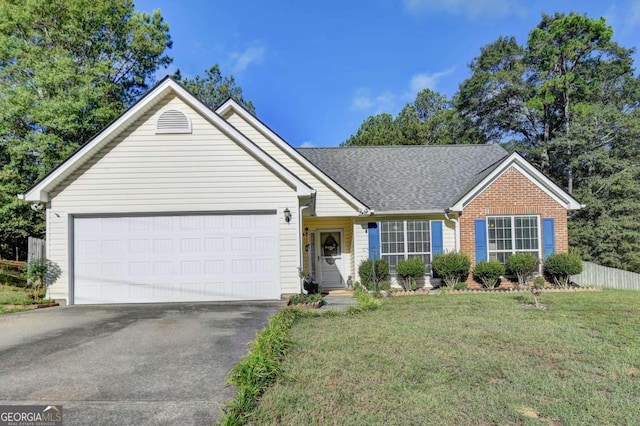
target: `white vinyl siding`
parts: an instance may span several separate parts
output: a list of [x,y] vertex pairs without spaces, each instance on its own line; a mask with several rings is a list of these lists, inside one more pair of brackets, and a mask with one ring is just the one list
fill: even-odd
[[[283,293],[298,292],[298,217],[297,213],[298,199],[295,190],[177,97],[170,96],[157,103],[154,108],[133,123],[50,194],[49,215],[49,257],[61,266],[63,274],[50,289],[51,298],[67,299],[69,288],[69,215],[82,214],[163,213],[277,211],[280,255],[280,277]],[[188,114],[192,124],[192,134],[155,134],[157,116],[166,109],[178,109]],[[289,225],[282,220],[282,212],[287,206],[294,214]]]
[[399,260],[414,257],[420,257],[427,266],[427,272],[430,271],[431,257],[431,249],[430,224],[428,220],[417,220],[402,220],[382,221],[380,224],[381,253],[382,259],[388,261],[390,272],[395,274],[395,268]]
[[361,262],[368,259],[369,255],[368,244],[368,223],[366,222],[356,221],[353,226],[353,245],[354,249],[353,258],[354,281],[360,281],[358,274],[358,268]]
[[261,132],[254,127],[237,114],[232,113],[224,118],[244,134],[277,161],[289,170],[308,185],[317,190],[316,203],[316,216],[320,217],[341,216],[358,216],[358,211],[333,190],[329,188],[323,180],[328,178],[320,179],[316,174],[312,173],[286,152],[269,139]]
[[540,258],[540,229],[538,216],[495,216],[487,218],[488,236],[488,254],[490,260],[497,260],[503,264],[509,256],[516,253],[528,253],[533,254],[536,258]]

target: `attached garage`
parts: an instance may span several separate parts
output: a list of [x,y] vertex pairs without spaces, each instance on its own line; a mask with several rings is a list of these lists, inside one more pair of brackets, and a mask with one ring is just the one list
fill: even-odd
[[30,189],[22,198],[46,205],[47,257],[60,268],[58,277],[48,288],[48,296],[62,303],[73,304],[146,303],[264,300],[280,300],[282,294],[299,292],[300,286],[298,271],[301,266],[301,233],[300,208],[311,204],[315,191],[241,132],[170,78],[166,78],[128,110]]
[[254,300],[279,299],[280,293],[278,274],[277,223],[275,212],[259,214],[157,215],[110,217],[77,217],[73,219],[74,244],[73,299],[75,304],[130,303]]

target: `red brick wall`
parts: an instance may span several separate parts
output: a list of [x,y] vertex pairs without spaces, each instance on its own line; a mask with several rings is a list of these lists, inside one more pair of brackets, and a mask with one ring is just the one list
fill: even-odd
[[[512,166],[463,209],[460,219],[460,246],[462,251],[468,255],[475,266],[475,238],[474,219],[484,219],[488,216],[495,215],[507,215],[530,214],[538,215],[542,218],[553,218],[555,234],[555,252],[568,252],[567,212],[564,208],[516,169]],[[477,286],[470,274],[467,281],[470,286]]]

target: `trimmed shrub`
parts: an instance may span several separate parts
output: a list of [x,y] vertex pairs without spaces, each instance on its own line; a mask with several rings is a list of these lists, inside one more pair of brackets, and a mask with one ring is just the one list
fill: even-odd
[[570,275],[575,275],[581,273],[583,268],[581,258],[575,254],[567,253],[560,253],[558,254],[553,254],[548,257],[544,263],[544,269],[546,274],[551,277],[556,285],[563,288],[568,288]]
[[362,261],[359,266],[358,271],[362,284],[369,290],[378,290],[380,282],[387,280],[389,277],[389,265],[385,260],[379,259],[374,260],[368,259]]
[[480,261],[475,267],[473,273],[474,278],[482,282],[483,286],[490,289],[494,288],[501,276],[505,275],[506,270],[505,266],[496,260],[492,260],[488,261]]
[[454,287],[457,283],[465,278],[468,274],[471,264],[469,257],[465,253],[452,252],[442,254],[437,254],[432,261],[432,268],[444,281],[447,287]]
[[506,269],[517,277],[518,281],[518,288],[526,288],[527,283],[538,269],[539,261],[537,257],[529,253],[517,253],[508,257],[505,263]]
[[404,279],[404,288],[407,290],[415,290],[416,286],[416,279],[425,275],[426,267],[422,259],[418,257],[410,257],[412,258],[399,260],[396,266],[396,273]]

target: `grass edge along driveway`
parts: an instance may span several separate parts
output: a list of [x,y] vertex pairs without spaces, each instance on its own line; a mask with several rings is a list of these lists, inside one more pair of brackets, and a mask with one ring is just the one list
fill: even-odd
[[559,425],[582,424],[640,424],[640,292],[606,290],[598,293],[548,293],[541,296],[541,302],[547,306],[546,310],[527,309],[520,305],[532,302],[527,294],[499,294],[420,296],[387,299],[381,309],[354,316],[303,318],[296,322],[289,334],[292,345],[276,384],[268,389],[249,418],[252,423],[298,425],[321,424],[469,424],[548,424]]

